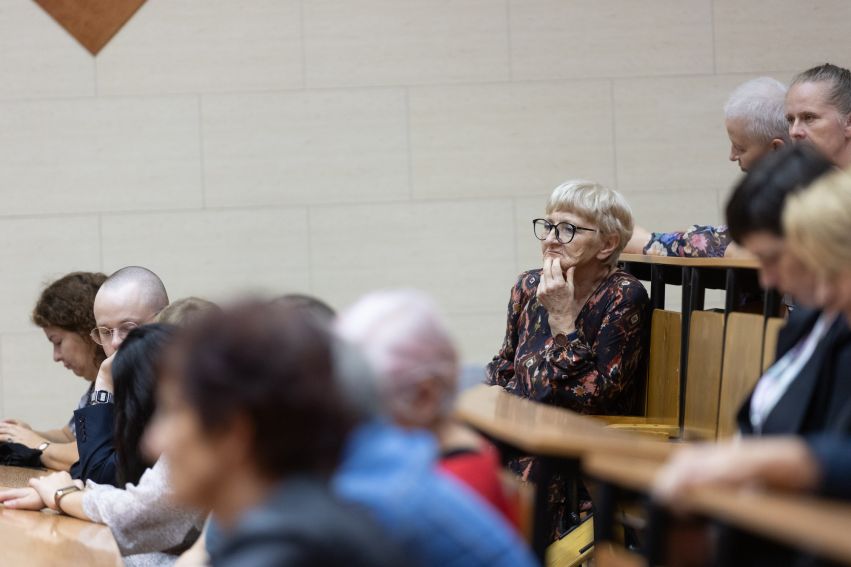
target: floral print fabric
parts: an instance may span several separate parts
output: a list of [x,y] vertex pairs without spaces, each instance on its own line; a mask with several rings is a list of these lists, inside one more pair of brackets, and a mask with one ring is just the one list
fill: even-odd
[[728,228],[724,226],[695,225],[684,232],[653,233],[650,239],[643,249],[644,253],[649,255],[691,257],[723,257],[726,250],[731,241]]
[[[570,342],[562,335],[553,338],[548,322],[548,313],[535,295],[542,270],[534,270],[521,274],[511,293],[505,339],[499,352],[488,366],[486,383],[501,386],[515,395],[587,414],[629,414],[634,410],[643,387],[649,300],[644,286],[632,276],[618,269],[605,279],[585,304],[576,321],[576,338]],[[561,537],[572,525],[567,503],[566,478],[556,474],[548,489],[548,509],[553,528],[550,537],[553,541]],[[510,463],[510,468],[524,480],[535,482],[538,477],[538,461],[530,457],[522,457]],[[584,498],[582,509],[587,510],[591,504]]]

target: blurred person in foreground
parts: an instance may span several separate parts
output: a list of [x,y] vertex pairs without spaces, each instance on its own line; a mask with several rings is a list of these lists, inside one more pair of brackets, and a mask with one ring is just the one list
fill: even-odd
[[210,508],[215,512],[221,538],[211,552],[211,564],[224,566],[261,565],[300,566],[317,565],[388,566],[405,564],[397,548],[386,540],[365,509],[343,501],[333,494],[330,483],[356,419],[333,380],[332,339],[330,333],[305,312],[285,305],[254,301],[205,316],[189,327],[160,382],[159,397],[162,410],[149,435],[151,449],[160,450],[170,463],[170,476],[176,500],[190,506]]
[[851,332],[841,312],[829,306],[824,306],[817,296],[817,273],[793,253],[781,219],[787,202],[833,169],[832,164],[809,144],[797,144],[784,148],[761,161],[735,188],[726,207],[727,222],[734,240],[756,257],[760,265],[760,281],[763,289],[775,289],[788,295],[796,305],[778,339],[775,363],[767,369],[743,404],[737,418],[740,431],[746,435],[804,434],[826,430],[836,425],[846,399],[851,398],[851,382],[844,376],[851,364]]
[[[423,567],[444,567],[531,566],[537,564],[527,547],[510,525],[477,496],[438,469],[439,447],[433,435],[425,430],[401,428],[393,424],[380,403],[373,371],[357,348],[340,338],[334,338],[332,351],[334,382],[346,399],[347,405],[356,417],[357,423],[346,439],[339,465],[331,481],[332,492],[342,500],[362,506],[379,525],[385,539],[405,551],[407,565]],[[330,329],[332,309],[319,300],[311,297],[293,295],[275,299],[271,305],[298,311],[320,328]],[[214,557],[225,540],[215,518],[208,525],[205,548]],[[187,558],[186,565],[198,564],[198,549],[193,558]]]
[[[705,485],[733,488],[757,486],[790,491],[817,491],[827,496],[851,499],[851,437],[847,434],[851,426],[851,398],[834,392],[833,421],[822,431],[810,433],[804,437],[788,437],[776,436],[765,439],[727,442],[717,445],[692,447],[679,451],[656,478],[654,491],[657,499],[681,510],[688,511],[688,493]],[[851,223],[851,175],[843,171],[835,171],[823,177],[807,189],[789,197],[783,216],[783,224],[790,250],[815,276],[814,285],[816,301],[825,309],[840,312],[847,318],[851,315],[851,240],[847,228]],[[838,385],[847,381],[847,363],[837,381]]]
[[359,348],[373,368],[378,381],[376,388],[388,415],[401,427],[426,429],[434,434],[440,446],[440,467],[472,489],[516,526],[516,512],[504,493],[499,473],[500,467],[499,455],[494,446],[469,428],[457,422],[452,416],[453,403],[458,389],[459,360],[457,350],[433,301],[422,292],[411,290],[389,290],[368,294],[342,313],[334,328],[344,338]]

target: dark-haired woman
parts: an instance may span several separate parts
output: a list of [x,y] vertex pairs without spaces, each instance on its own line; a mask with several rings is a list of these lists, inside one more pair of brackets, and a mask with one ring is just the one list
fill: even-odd
[[116,475],[125,485],[124,489],[73,479],[64,471],[31,482],[32,488],[10,490],[0,493],[0,501],[8,508],[38,510],[47,507],[69,515],[109,526],[127,565],[170,565],[178,554],[194,542],[203,523],[204,514],[177,506],[173,503],[165,462],[161,459],[152,464],[143,455],[141,447],[143,433],[155,410],[155,384],[162,355],[174,336],[173,328],[165,325],[147,325],[133,330],[124,341],[113,362],[115,429],[114,439]]
[[[94,296],[106,278],[105,273],[75,272],[66,275],[48,285],[41,294],[32,313],[32,321],[41,328],[53,347],[53,360],[87,381],[89,385],[80,400],[77,409],[84,407],[89,401],[93,384],[105,355],[101,347],[91,340],[89,333],[96,325],[93,313]],[[45,467],[56,470],[68,470],[78,459],[75,425],[73,418],[61,428],[44,431],[36,431],[27,423],[12,418],[0,422],[0,441],[17,443],[42,451],[41,460]]]

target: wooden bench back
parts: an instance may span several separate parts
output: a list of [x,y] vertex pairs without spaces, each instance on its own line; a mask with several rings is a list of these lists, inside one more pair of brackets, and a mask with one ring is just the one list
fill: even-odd
[[717,431],[722,369],[725,323],[724,314],[707,311],[696,311],[691,314],[689,340],[688,369],[684,418],[684,439],[694,439],[715,440]]
[[762,366],[763,372],[769,368],[775,361],[779,332],[785,325],[786,321],[782,318],[768,318],[765,324],[765,334],[763,352],[763,359]]
[[742,402],[750,392],[761,375],[762,365],[763,341],[765,330],[763,315],[741,313],[731,313],[727,317],[722,373],[721,393],[719,403],[718,438],[731,437],[736,431],[735,417]]
[[646,391],[645,416],[664,422],[678,423],[679,411],[680,358],[682,329],[682,315],[678,312],[657,309],[652,313],[650,348]]

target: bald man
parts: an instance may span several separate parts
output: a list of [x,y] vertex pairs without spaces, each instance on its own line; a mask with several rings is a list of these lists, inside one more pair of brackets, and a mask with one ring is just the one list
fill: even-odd
[[79,460],[71,469],[71,476],[84,480],[91,480],[100,484],[116,485],[116,459],[113,443],[114,416],[113,411],[113,385],[111,367],[114,356],[123,341],[134,328],[153,322],[157,314],[170,303],[164,284],[156,274],[144,267],[130,266],[116,271],[101,286],[94,300],[94,315],[97,326],[92,336],[103,348],[107,356],[97,377],[91,399],[88,406],[75,412],[74,418],[78,433],[77,438]]

